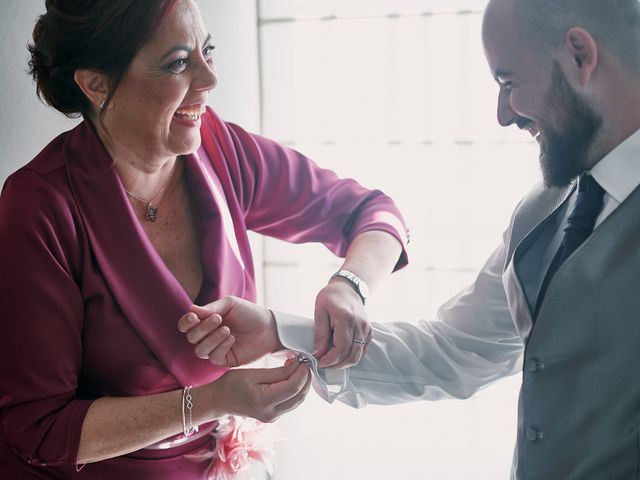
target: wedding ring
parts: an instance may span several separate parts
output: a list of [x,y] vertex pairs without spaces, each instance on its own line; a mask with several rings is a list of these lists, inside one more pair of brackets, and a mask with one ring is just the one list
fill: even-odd
[[363,339],[353,339],[353,341],[351,342],[363,345],[367,344],[365,343],[367,342]]

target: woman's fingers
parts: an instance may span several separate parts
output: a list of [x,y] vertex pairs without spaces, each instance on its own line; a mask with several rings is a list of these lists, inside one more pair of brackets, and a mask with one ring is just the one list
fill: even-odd
[[231,336],[230,331],[225,325],[215,330],[200,341],[196,346],[194,350],[197,357],[204,359],[210,359],[211,356],[219,356],[222,351],[224,351],[224,347],[215,355],[215,350],[222,346],[223,343],[233,343],[234,338]]
[[326,354],[329,349],[331,344],[332,330],[330,323],[330,317],[328,312],[323,309],[316,309],[315,315],[314,336],[314,348],[313,357],[320,358]]
[[319,366],[323,368],[328,368],[333,367],[342,362],[351,352],[353,335],[351,325],[342,318],[338,319],[332,319],[333,329],[333,347],[323,356],[319,360]]
[[366,338],[360,332],[356,331],[352,338],[351,343],[351,349],[348,355],[344,359],[333,366],[333,368],[347,368],[358,364],[364,353],[366,345]]
[[188,332],[200,323],[200,320],[196,314],[192,312],[189,312],[181,317],[178,322],[178,330],[184,333]]
[[200,342],[213,332],[222,324],[222,319],[218,314],[212,315],[201,320],[199,324],[195,326],[187,332],[186,337],[189,342],[194,345]]
[[316,327],[316,350],[319,344],[328,344],[328,351],[313,353],[319,361],[319,366],[323,368],[342,368],[356,365],[362,357],[369,333],[370,327],[362,300],[349,282],[343,279],[338,278],[331,280],[327,286],[321,290],[316,299],[315,317]]
[[277,405],[276,410],[278,412],[278,416],[283,414],[296,408],[301,405],[309,391],[311,386],[311,376],[310,371],[307,376],[307,380],[303,387],[296,395],[289,399]]
[[299,363],[296,361],[294,364],[295,369],[289,378],[276,383],[268,384],[266,391],[270,401],[271,405],[269,409],[269,414],[266,421],[270,422],[275,421],[278,417],[300,405],[306,396],[309,388],[311,375],[307,364]]
[[[186,337],[189,342],[195,346],[194,352],[198,358],[209,359],[214,365],[223,366],[228,366],[226,356],[235,341],[235,339],[227,326],[221,326],[222,318],[217,313],[206,318],[186,331]],[[179,327],[184,326],[179,323]],[[193,313],[187,315],[193,315]]]
[[234,306],[238,299],[236,297],[228,296],[203,306],[192,305],[189,310],[197,315],[198,317],[203,318],[216,314],[223,316],[227,314]]
[[214,316],[221,317],[225,315],[234,307],[238,300],[236,297],[227,296],[205,306],[192,305],[187,313],[180,318],[178,322],[178,330],[184,333],[191,331],[195,327],[201,324],[202,320]]
[[[357,325],[356,326],[353,332],[353,336],[351,342],[351,349],[348,355],[341,361],[333,366],[333,368],[347,368],[358,364],[366,353],[367,347],[373,336],[373,330],[366,322],[363,326]],[[365,328],[366,332],[362,334],[360,328]]]
[[250,409],[253,405],[254,412],[247,414],[264,422],[271,422],[284,413],[300,403],[304,397],[310,375],[308,365],[295,361],[277,368],[265,369],[257,369],[253,371],[255,382],[252,394],[248,396]]
[[235,367],[239,365],[234,355],[229,356],[231,349],[235,343],[235,337],[232,335],[228,335],[218,346],[208,353],[208,359],[213,365],[221,367]]

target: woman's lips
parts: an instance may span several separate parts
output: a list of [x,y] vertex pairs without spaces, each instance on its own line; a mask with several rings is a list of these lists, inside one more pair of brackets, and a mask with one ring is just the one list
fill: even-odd
[[200,117],[205,111],[205,104],[197,104],[179,108],[174,114],[174,117],[179,120],[193,123],[199,121]]

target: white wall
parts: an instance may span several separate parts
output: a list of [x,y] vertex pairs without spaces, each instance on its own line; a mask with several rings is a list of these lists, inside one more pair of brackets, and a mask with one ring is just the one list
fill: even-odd
[[255,0],[199,0],[199,4],[205,23],[211,34],[216,49],[214,53],[216,70],[219,82],[208,102],[225,120],[237,123],[249,131],[260,132],[260,100],[257,17]]
[[26,47],[30,40],[33,27],[38,16],[44,9],[44,1],[28,0],[3,0],[0,10],[0,58],[4,59],[0,72],[0,104],[3,113],[0,119],[0,183],[4,183],[5,177],[30,160],[56,135],[76,124],[42,104],[36,97],[34,84],[26,73],[28,54]]
[[[3,113],[0,119],[0,185],[8,175],[29,161],[50,141],[58,134],[73,127],[77,121],[70,120],[40,102],[35,93],[35,85],[27,74],[28,53],[26,47],[30,41],[33,27],[39,14],[44,12],[44,0],[2,0],[0,7],[0,58],[4,59],[0,73],[0,104]],[[252,131],[259,130],[259,106],[258,57],[255,2],[251,0],[201,0],[199,4],[204,18],[216,44],[215,63],[220,78],[218,87],[208,101],[224,118],[235,122]]]

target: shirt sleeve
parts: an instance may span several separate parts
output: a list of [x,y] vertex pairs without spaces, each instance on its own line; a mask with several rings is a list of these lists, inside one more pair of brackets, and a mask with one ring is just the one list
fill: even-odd
[[474,283],[447,302],[438,310],[438,319],[434,321],[422,321],[417,325],[399,322],[389,323],[373,323],[373,338],[364,357],[357,366],[347,369],[318,369],[315,359],[308,354],[313,349],[313,321],[274,311],[281,342],[288,348],[304,355],[311,364],[314,375],[314,387],[320,396],[330,402],[336,399],[354,407],[362,407],[368,404],[394,404],[418,400],[436,400],[446,398],[468,398],[481,388],[501,378],[518,372],[521,368],[523,343],[515,328],[508,308],[501,277],[505,256],[505,246],[501,245],[488,260]]
[[348,247],[355,237],[366,231],[375,230],[384,231],[395,237],[403,246],[403,251],[395,269],[405,266],[407,262],[406,246],[408,241],[408,234],[403,217],[391,199],[379,190],[368,190],[353,179],[341,179],[332,171],[318,167],[314,162],[300,153],[258,135],[250,134],[234,124],[226,124],[231,137],[242,183],[240,200],[248,229],[293,243],[320,242],[335,254],[344,258]]
[[22,170],[8,179],[0,197],[0,263],[1,321],[0,350],[3,356],[0,365],[0,408],[2,435],[24,461],[36,466],[76,465],[81,428],[91,401],[77,399],[75,395],[82,357],[83,300],[67,247],[75,234],[74,223],[67,203],[34,171]]

